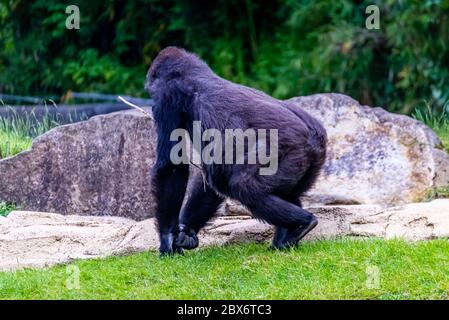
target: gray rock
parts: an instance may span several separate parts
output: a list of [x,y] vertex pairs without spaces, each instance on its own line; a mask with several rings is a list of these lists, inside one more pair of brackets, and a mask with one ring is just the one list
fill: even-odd
[[350,222],[350,234],[361,236],[379,237],[388,239],[397,238],[404,238],[410,240],[426,240],[438,238],[449,238],[449,199],[439,199],[431,202],[415,203],[389,208],[385,210],[362,216],[355,216]]
[[[154,202],[151,196],[150,171],[155,155],[155,134],[152,120],[137,111],[125,111],[96,117],[84,122],[58,127],[39,137],[35,140],[31,149],[11,158],[0,161],[0,201],[14,201],[27,210],[73,214],[121,216],[139,220],[154,216]],[[408,117],[389,113],[379,108],[362,107],[354,100],[346,96],[337,94],[319,94],[290,100],[322,121],[328,132],[329,138],[328,157],[321,176],[306,198],[306,204],[371,204],[392,205],[420,200],[429,188],[449,184],[449,155],[440,149],[440,141],[433,131],[421,123]],[[243,211],[236,209],[235,214],[240,215]]]
[[11,158],[0,161],[0,199],[17,203],[28,210],[55,212],[66,214],[109,215],[129,217],[138,220],[152,216],[154,209],[154,203],[151,197],[150,170],[154,160],[155,141],[152,121],[136,111],[126,111],[118,113],[96,117],[84,122],[58,127],[35,139],[31,149]]
[[153,219],[149,219],[139,222],[129,219],[117,217],[105,217],[62,215],[49,213],[14,211],[6,219],[0,220],[0,271],[8,271],[28,267],[40,268],[62,263],[66,263],[76,259],[85,259],[96,258],[148,250],[157,246],[158,238]]
[[338,94],[319,94],[310,96],[294,98],[289,100],[320,120],[327,130],[329,139],[327,160],[320,177],[315,186],[308,194],[308,201],[312,203],[331,204],[371,204],[394,205],[422,200],[430,187],[449,185],[449,155],[441,150],[441,142],[435,133],[422,123],[407,116],[390,113],[382,109],[363,106],[349,97]]
[[447,152],[443,150],[435,149],[433,153],[434,162],[435,168],[436,166],[435,175],[436,173],[434,180],[434,187],[445,186],[449,186],[449,165],[448,156]]

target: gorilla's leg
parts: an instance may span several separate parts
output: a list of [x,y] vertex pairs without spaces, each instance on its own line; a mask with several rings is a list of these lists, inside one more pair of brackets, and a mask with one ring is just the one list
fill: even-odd
[[[292,191],[286,196],[282,198],[291,203],[301,208],[302,208],[302,204],[300,198],[301,195],[308,190],[309,190],[315,181],[318,175],[320,167],[319,165],[312,165],[307,171]],[[272,244],[274,248],[281,248],[283,243],[288,243],[290,240],[287,238],[289,231],[287,228],[278,226],[275,228],[275,232]],[[305,231],[301,238],[305,236],[309,232],[316,226],[317,222],[311,224],[308,230],[306,226]]]
[[[274,233],[273,240],[272,244],[274,248],[280,248],[280,246],[284,243],[286,238],[287,238],[288,230],[287,228],[283,227],[276,226],[274,230]],[[282,197],[282,200],[283,199],[301,208],[302,208],[302,204],[300,199],[299,198],[299,191],[296,190],[286,197]]]
[[315,216],[311,213],[294,204],[275,195],[262,195],[256,198],[254,195],[247,199],[243,198],[239,200],[249,208],[256,217],[276,226],[275,235],[273,241],[273,246],[276,248],[283,248],[295,245],[318,224]]
[[[280,247],[285,241],[289,230],[287,228],[279,226],[276,226],[272,243],[273,248],[280,248]],[[302,208],[302,204],[298,194],[297,192],[293,192],[292,194],[286,197],[283,197],[283,199],[293,204]]]
[[197,247],[199,243],[197,235],[199,231],[213,216],[224,199],[211,188],[207,185],[205,185],[202,177],[199,173],[194,179],[191,193],[181,214],[179,227],[180,231],[176,240],[176,245],[185,249],[193,249]]

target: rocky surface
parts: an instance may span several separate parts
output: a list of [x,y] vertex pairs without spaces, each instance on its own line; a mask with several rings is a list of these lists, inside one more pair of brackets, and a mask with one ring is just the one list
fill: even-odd
[[44,267],[56,264],[68,262],[74,259],[85,259],[103,257],[147,250],[157,243],[157,236],[152,219],[139,222],[124,218],[116,217],[75,216],[71,215],[65,216],[59,214],[16,211],[11,213],[7,218],[0,220],[0,271],[14,270],[24,267]]
[[449,200],[436,200],[429,203],[414,203],[391,208],[372,214],[357,216],[351,222],[350,230],[352,234],[363,236],[371,236],[380,237],[388,239],[395,238],[404,238],[410,240],[425,240],[437,238],[449,238]]
[[328,133],[328,155],[321,177],[309,194],[308,200],[313,203],[330,204],[342,203],[394,205],[419,201],[423,198],[429,188],[449,184],[449,155],[441,149],[441,142],[435,133],[422,123],[407,116],[390,113],[382,109],[363,106],[351,98],[340,94],[320,94],[290,99],[292,103],[304,109],[323,123]]
[[[151,196],[150,171],[155,155],[155,134],[152,120],[137,111],[125,111],[96,117],[84,122],[58,127],[39,137],[35,140],[31,149],[12,158],[0,160],[0,201],[13,201],[26,210],[53,212],[69,214],[119,216],[140,220],[154,216],[154,200]],[[420,200],[429,188],[449,184],[449,155],[439,148],[440,142],[434,132],[424,125],[408,117],[389,113],[381,109],[362,106],[347,96],[336,94],[320,94],[311,96],[294,98],[289,101],[320,119],[328,131],[329,138],[328,157],[321,176],[314,189],[309,192],[307,199],[308,204],[379,204],[385,206],[406,203]]]
[[[15,211],[6,218],[0,217],[0,271],[14,270],[26,267],[45,267],[78,259],[86,259],[126,254],[158,248],[158,239],[153,218],[137,222],[127,218],[63,215],[47,213]],[[423,203],[416,203],[385,209],[376,205],[348,205],[317,207],[308,208],[319,217],[319,224],[305,239],[334,238],[340,236],[371,236],[389,238],[403,238],[409,240],[423,240],[449,236],[449,199]],[[271,240],[272,230],[270,226],[248,216],[219,216],[208,225],[200,234],[200,246],[216,245],[249,241],[265,242]]]
[[126,111],[113,114],[95,117],[88,121],[58,127],[35,139],[31,149],[11,158],[0,161],[0,200],[15,202],[24,209],[69,214],[104,215],[122,216],[140,220],[152,216],[154,202],[151,197],[150,170],[154,160],[155,135],[152,121],[137,111]]

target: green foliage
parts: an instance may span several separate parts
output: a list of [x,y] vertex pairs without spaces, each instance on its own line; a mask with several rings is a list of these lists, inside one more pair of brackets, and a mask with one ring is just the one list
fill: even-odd
[[444,186],[446,187],[438,187],[429,189],[429,190],[427,193],[425,200],[427,201],[431,201],[435,199],[448,198],[449,198],[449,186]]
[[[69,30],[65,29],[65,5],[56,0],[9,0],[0,5],[0,92],[35,95],[60,95],[69,90],[120,93],[144,96],[143,83],[146,71],[152,59],[160,49],[168,45],[179,45],[198,53],[221,75],[231,80],[260,88],[280,98],[331,91],[346,93],[366,104],[386,106],[393,111],[410,112],[425,99],[440,109],[449,98],[449,0],[374,1],[280,0],[271,1],[253,0],[224,0],[200,2],[167,0],[109,1],[77,0],[81,14],[81,30]],[[365,29],[366,7],[374,3],[380,7],[380,30]]]
[[10,203],[2,202],[0,202],[0,216],[6,216],[12,211],[16,209],[15,205]]
[[[299,247],[286,251],[268,250],[266,246],[253,244],[216,247],[192,251],[183,256],[160,258],[156,252],[139,253],[124,257],[112,257],[101,260],[79,261],[74,263],[79,269],[79,288],[67,288],[68,274],[74,274],[64,266],[59,266],[44,270],[27,270],[10,273],[0,273],[0,299],[281,299],[449,299],[449,268],[449,243],[446,239],[413,243],[397,240],[359,240],[343,239],[335,241],[324,241],[306,242]],[[379,286],[367,277],[376,275],[372,270],[379,270]]]

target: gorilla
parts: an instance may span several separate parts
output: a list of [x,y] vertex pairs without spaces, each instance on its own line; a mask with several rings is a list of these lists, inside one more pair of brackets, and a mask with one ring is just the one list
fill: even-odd
[[[195,249],[199,243],[197,234],[213,216],[226,197],[237,200],[249,209],[254,217],[275,226],[275,231],[272,246],[278,249],[294,246],[317,225],[317,217],[302,208],[300,196],[310,188],[316,179],[325,160],[327,137],[325,129],[317,120],[287,100],[278,100],[258,90],[231,82],[216,75],[207,64],[195,55],[177,47],[167,47],[157,55],[147,73],[145,88],[154,100],[153,113],[157,134],[157,158],[152,170],[152,182],[156,205],[156,217],[160,241],[160,254],[182,253],[184,249]],[[278,129],[277,170],[274,174],[264,175],[259,174],[261,163],[226,164],[216,163],[208,164],[202,163],[201,168],[202,173],[192,178],[189,196],[183,207],[184,198],[189,178],[189,163],[174,164],[170,157],[171,150],[177,142],[170,139],[172,131],[181,128],[193,136],[193,121],[200,121],[202,131],[212,128],[223,132],[227,129]],[[250,150],[245,149],[244,158]]]

